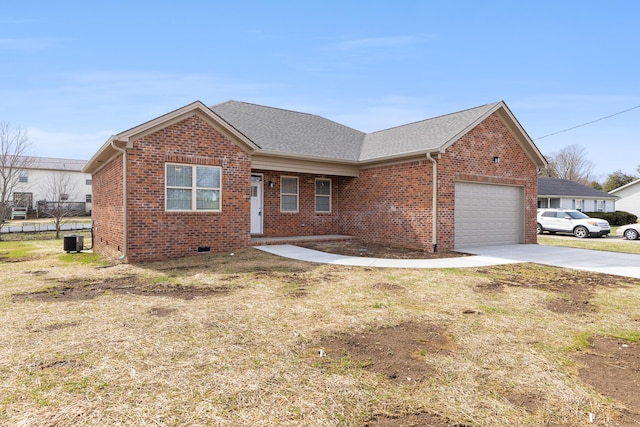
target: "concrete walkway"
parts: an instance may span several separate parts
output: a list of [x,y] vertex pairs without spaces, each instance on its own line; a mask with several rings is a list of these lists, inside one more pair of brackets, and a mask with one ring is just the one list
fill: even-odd
[[589,271],[635,278],[640,278],[640,255],[618,253],[539,245],[517,245],[491,246],[465,249],[464,252],[474,254],[469,256],[450,258],[422,259],[390,259],[344,256],[309,249],[287,244],[283,245],[257,246],[256,249],[288,258],[311,262],[351,266],[395,268],[454,268],[477,267],[505,264],[529,262],[559,267]]

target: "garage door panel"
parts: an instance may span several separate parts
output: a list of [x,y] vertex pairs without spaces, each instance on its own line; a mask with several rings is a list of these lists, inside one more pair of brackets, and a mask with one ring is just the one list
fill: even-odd
[[461,182],[455,184],[455,248],[478,246],[521,243],[523,232],[523,213],[524,207],[521,187]]

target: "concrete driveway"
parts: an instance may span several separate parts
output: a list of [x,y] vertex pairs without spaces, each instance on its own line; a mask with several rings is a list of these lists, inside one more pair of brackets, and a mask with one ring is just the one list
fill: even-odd
[[603,273],[635,278],[640,278],[640,255],[628,254],[532,244],[527,246],[522,244],[499,246],[492,246],[463,249],[474,256],[432,259],[389,259],[362,257],[354,257],[331,254],[287,244],[281,245],[258,246],[254,248],[284,257],[311,262],[355,266],[394,268],[456,268],[475,267],[526,262],[537,263],[545,265]]
[[463,251],[479,256],[495,258],[513,262],[529,262],[552,266],[609,274],[636,278],[640,278],[640,255],[561,247],[549,246],[533,244],[534,245],[513,245],[480,247],[467,249]]

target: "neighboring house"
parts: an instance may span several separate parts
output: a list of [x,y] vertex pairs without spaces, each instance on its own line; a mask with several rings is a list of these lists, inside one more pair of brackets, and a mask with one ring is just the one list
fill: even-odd
[[[92,207],[92,175],[81,172],[86,160],[79,160],[39,157],[30,157],[26,162],[28,167],[20,171],[18,182],[13,189],[10,202],[13,206],[27,208],[30,216],[35,216],[45,208],[47,202],[60,201],[74,205],[74,210],[80,211],[84,214],[90,214]],[[63,194],[51,194],[55,190],[60,190]]]
[[253,236],[300,236],[342,234],[368,241],[432,251],[443,251],[481,245],[523,243],[536,243],[537,172],[548,163],[503,101],[374,133],[364,133],[315,115],[234,101],[230,101],[209,107],[198,101],[111,137],[88,162],[82,171],[93,174],[94,252],[132,262],[180,257],[200,252],[228,252],[251,245]]
[[548,208],[573,209],[585,212],[615,212],[617,196],[565,179],[538,177],[538,208]]
[[640,217],[640,179],[639,179],[613,190],[609,192],[611,195],[619,197],[617,204],[617,209],[621,211],[626,211]]

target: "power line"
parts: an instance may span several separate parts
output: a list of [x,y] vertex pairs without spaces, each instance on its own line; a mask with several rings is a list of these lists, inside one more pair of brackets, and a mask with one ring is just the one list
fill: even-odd
[[618,112],[614,114],[610,115],[575,126],[549,134],[533,139],[537,140],[569,131],[578,128],[586,126],[603,120],[608,119],[621,114],[631,111],[635,109],[640,108],[640,104],[631,108]]

